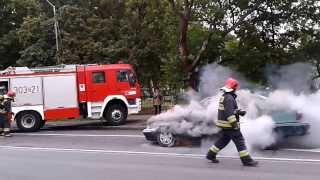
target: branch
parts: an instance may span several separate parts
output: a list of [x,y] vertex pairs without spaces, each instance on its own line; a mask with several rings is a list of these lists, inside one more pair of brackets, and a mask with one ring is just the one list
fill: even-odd
[[[213,33],[210,27],[210,32],[207,38],[203,41],[202,46],[193,62],[189,69],[189,72],[192,72],[199,63],[200,61],[201,56],[205,50],[206,50],[211,38],[213,34]],[[237,23],[233,24],[233,26],[222,34],[222,37],[225,37],[227,35],[243,22],[247,16],[248,16],[254,11],[264,2],[263,0],[259,0],[253,7],[240,17]]]
[[206,50],[211,38],[213,34],[213,31],[210,31],[208,37],[203,41],[202,46],[197,55],[190,68],[189,72],[192,71],[193,71],[200,61],[201,56],[205,50]]
[[194,3],[194,0],[188,1],[190,0],[185,0],[185,9],[184,18],[189,21],[191,16],[192,7]]
[[179,10],[177,7],[175,0],[169,0],[167,1],[171,4],[173,12],[178,16],[183,17],[183,15]]
[[247,17],[261,5],[264,1],[265,0],[258,0],[253,7],[240,17],[237,23],[233,24],[230,28],[223,33],[223,37],[227,35],[242,23],[245,19]]
[[189,4],[189,8],[191,9],[194,4],[194,0],[191,0]]

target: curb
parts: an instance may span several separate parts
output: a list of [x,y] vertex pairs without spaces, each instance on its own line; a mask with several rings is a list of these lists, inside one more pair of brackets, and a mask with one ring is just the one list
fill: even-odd
[[[145,124],[137,125],[128,125],[112,126],[104,125],[103,123],[99,122],[82,122],[84,123],[65,124],[53,125],[49,124],[40,129],[39,131],[44,131],[49,130],[53,131],[70,130],[136,130],[141,131],[146,128],[146,125]],[[15,127],[14,126],[11,130],[11,132],[17,133],[22,132]]]
[[141,131],[147,127],[145,126],[106,126],[103,128],[107,129],[118,130],[141,130]]
[[136,124],[128,125],[126,124],[118,126],[112,126],[106,125],[102,122],[82,122],[84,123],[71,124],[51,125],[45,126],[42,130],[48,129],[49,130],[58,130],[78,129],[85,130],[90,129],[95,130],[104,129],[109,130],[107,129],[116,130],[142,130],[146,128],[146,124]]

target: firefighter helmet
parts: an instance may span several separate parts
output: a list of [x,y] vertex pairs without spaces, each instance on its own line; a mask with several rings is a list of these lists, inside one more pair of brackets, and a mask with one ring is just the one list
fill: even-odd
[[226,92],[231,92],[238,89],[239,88],[239,84],[238,81],[232,78],[228,78],[230,79],[227,79],[223,88],[220,89],[223,90]]
[[17,94],[13,91],[10,91],[6,94],[8,98],[14,98],[16,95]]

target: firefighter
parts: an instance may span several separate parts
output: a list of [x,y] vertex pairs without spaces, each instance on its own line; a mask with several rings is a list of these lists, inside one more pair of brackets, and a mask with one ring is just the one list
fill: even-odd
[[4,96],[2,95],[0,95],[0,135],[4,135],[2,134],[3,132],[3,124],[6,119],[4,119],[6,118],[2,115],[6,113],[4,109],[3,103],[4,99]]
[[14,100],[15,94],[16,96],[15,92],[11,91],[9,91],[5,96],[4,94],[3,99],[0,105],[0,121],[1,135],[6,137],[10,137],[11,136],[10,131],[10,124],[12,116],[11,103]]
[[230,78],[225,82],[225,86],[220,89],[224,92],[219,101],[218,114],[218,119],[216,122],[217,127],[221,128],[221,131],[219,133],[221,136],[215,143],[208,151],[206,158],[214,163],[218,163],[219,162],[216,158],[217,153],[221,150],[232,140],[236,147],[239,153],[240,158],[244,166],[257,166],[258,162],[253,160],[250,155],[245,144],[244,138],[240,130],[239,116],[243,116],[247,113],[245,111],[238,109],[236,99],[237,95],[235,93],[239,86],[238,81],[232,78]]

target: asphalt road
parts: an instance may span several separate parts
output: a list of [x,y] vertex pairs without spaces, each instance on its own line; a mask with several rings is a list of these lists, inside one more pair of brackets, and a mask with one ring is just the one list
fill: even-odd
[[136,130],[120,130],[95,128],[91,126],[89,129],[85,127],[73,129],[48,129],[35,133],[15,133],[13,137],[9,138],[0,137],[0,180],[47,180],[67,179],[86,180],[107,180],[105,179],[116,180],[173,179],[193,180],[196,179],[229,179],[246,180],[257,179],[261,180],[266,179],[314,180],[319,178],[320,174],[320,149],[309,150],[301,149],[283,149],[276,151],[267,151],[251,150],[252,154],[260,163],[258,167],[243,167],[238,159],[236,150],[232,144],[220,153],[220,164],[212,164],[204,159],[204,155],[210,145],[210,142],[203,143],[201,147],[185,147],[165,148],[159,147],[146,141],[140,131]]

